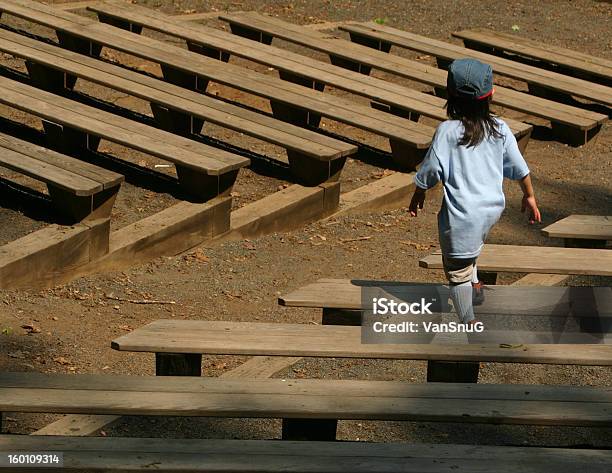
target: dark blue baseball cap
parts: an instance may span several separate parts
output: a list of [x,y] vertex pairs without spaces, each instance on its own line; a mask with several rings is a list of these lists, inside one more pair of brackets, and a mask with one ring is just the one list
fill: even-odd
[[484,99],[490,96],[494,93],[492,67],[475,59],[469,58],[461,58],[453,61],[448,68],[447,87],[449,94],[464,98],[479,100]]

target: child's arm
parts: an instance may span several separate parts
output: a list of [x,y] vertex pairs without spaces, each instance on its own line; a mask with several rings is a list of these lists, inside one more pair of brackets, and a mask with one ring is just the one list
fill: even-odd
[[533,224],[536,222],[541,223],[541,215],[539,210],[537,204],[533,188],[531,179],[530,174],[528,174],[518,181],[523,192],[522,204],[521,208],[521,212],[524,213],[526,209],[529,209],[529,223]]

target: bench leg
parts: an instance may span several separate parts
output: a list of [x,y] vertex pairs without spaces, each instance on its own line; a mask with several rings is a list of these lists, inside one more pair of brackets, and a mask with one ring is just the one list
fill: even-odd
[[449,67],[452,62],[452,60],[447,59],[439,57],[438,58],[437,56],[436,61],[438,68],[445,70],[448,70]]
[[497,281],[497,274],[496,272],[484,271],[478,270],[478,277],[479,281],[486,285],[495,285]]
[[560,141],[576,147],[584,145],[594,137],[601,130],[601,125],[597,125],[597,126],[588,130],[583,130],[563,124],[555,122],[551,123],[554,136]]
[[342,57],[330,54],[329,56],[331,64],[342,68],[361,73],[365,75],[369,75],[371,71],[371,67],[352,60],[347,59]]
[[[391,48],[391,43],[386,42],[367,37],[356,33],[350,32],[349,35],[352,42],[380,51],[387,53],[389,53]],[[345,67],[353,70],[368,75],[370,74],[372,67],[364,64],[359,64],[348,60],[343,60],[354,65],[351,67]],[[357,65],[357,68],[354,66]]]
[[571,95],[545,87],[543,87],[537,84],[528,83],[528,89],[530,94],[543,98],[554,101],[565,103],[572,100]]
[[416,166],[422,161],[428,149],[419,149],[409,143],[390,138],[390,144],[392,152],[392,160],[405,171],[412,171],[416,170]]
[[527,145],[528,144],[531,137],[532,131],[534,129],[530,129],[527,133],[519,137],[517,141],[517,144],[521,153],[524,155]]
[[380,102],[370,101],[371,107],[377,110],[392,114],[402,118],[408,119],[415,122],[419,121],[421,115],[418,113],[407,109],[385,104],[379,103]]
[[233,34],[247,38],[256,41],[269,45],[272,43],[272,36],[244,26],[233,23],[230,23],[230,28]]
[[303,185],[310,186],[315,186],[327,182],[334,182],[338,181],[344,165],[346,161],[346,157],[339,158],[328,161],[323,161],[296,151],[291,150],[287,150],[290,169],[297,182]]
[[163,76],[166,81],[184,88],[201,92],[205,92],[209,81],[194,74],[185,72],[165,65],[161,65],[162,73]]
[[464,46],[469,49],[486,53],[494,55],[499,56],[503,55],[502,52],[492,47],[484,45],[480,43],[464,39],[463,40]]
[[[303,86],[321,92],[324,90],[325,84],[290,72],[284,71],[279,71],[279,77],[283,80]],[[320,115],[313,112],[308,112],[308,120],[307,125],[314,127],[318,127],[320,123],[321,117]],[[295,113],[300,113],[296,111]]]
[[180,186],[190,195],[199,202],[205,202],[217,196],[229,196],[238,175],[239,170],[233,170],[220,175],[209,175],[195,169],[180,165],[176,165],[176,169]]
[[202,364],[202,354],[187,354],[165,353],[156,353],[156,376],[201,376]]
[[333,419],[301,419],[287,418],[282,420],[282,439],[296,441],[336,441],[337,420]]
[[444,382],[467,383],[477,383],[479,371],[479,362],[457,362],[437,361],[429,360],[427,367],[427,382]]
[[[62,31],[56,31],[59,43],[62,47],[74,52],[97,58],[100,54],[102,49],[101,45],[73,35]],[[70,90],[73,89],[77,79],[77,77],[66,73],[65,82],[65,87]]]
[[26,66],[31,82],[37,87],[52,92],[58,93],[67,89],[72,90],[76,82],[76,78],[56,69],[39,64],[30,61],[26,61]]
[[86,220],[90,220],[110,218],[113,206],[120,187],[120,185],[107,189],[90,196],[78,196],[61,188],[48,184],[47,185],[50,197],[57,211],[74,223]]
[[230,55],[228,52],[225,52],[218,49],[199,44],[187,40],[187,46],[189,51],[195,52],[203,55],[210,58],[220,60],[227,63],[229,61]]
[[117,18],[107,15],[103,13],[97,13],[98,18],[100,22],[111,25],[118,28],[132,32],[136,34],[140,34],[143,28],[142,25],[138,25],[130,22],[127,20]]
[[357,310],[336,309],[330,308],[323,308],[322,313],[322,325],[334,325],[357,326],[361,326],[361,311]]
[[297,126],[304,127],[311,125],[317,127],[320,121],[320,115],[312,113],[312,114],[307,110],[273,100],[271,100],[270,103],[274,118]]
[[578,248],[601,249],[605,249],[606,247],[607,240],[584,239],[572,238],[564,238],[564,246],[567,248]]
[[204,120],[197,118],[192,115],[176,111],[155,103],[150,103],[151,110],[158,125],[165,130],[177,134],[185,136],[192,134],[197,134],[201,133],[204,124]]
[[100,138],[64,125],[59,125],[42,119],[43,127],[45,131],[45,135],[47,142],[51,148],[68,155],[77,156],[86,151],[97,151],[100,142]]

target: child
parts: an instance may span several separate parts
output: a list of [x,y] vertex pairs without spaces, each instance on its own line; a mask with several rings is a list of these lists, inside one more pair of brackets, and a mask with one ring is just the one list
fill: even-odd
[[458,316],[463,323],[473,323],[472,286],[480,293],[483,288],[477,277],[476,262],[488,233],[501,216],[505,206],[502,182],[504,177],[518,181],[523,191],[522,213],[528,208],[530,224],[541,221],[527,165],[518,148],[516,140],[508,126],[504,121],[492,115],[489,109],[491,97],[494,92],[491,66],[470,58],[456,60],[449,66],[447,82],[448,101],[446,106],[449,119],[439,125],[427,154],[415,178],[416,189],[409,206],[410,215],[416,217],[419,209],[423,208],[426,190],[432,187],[439,181],[443,183],[444,195],[442,205],[438,215],[439,237],[445,273],[450,285],[451,298]]

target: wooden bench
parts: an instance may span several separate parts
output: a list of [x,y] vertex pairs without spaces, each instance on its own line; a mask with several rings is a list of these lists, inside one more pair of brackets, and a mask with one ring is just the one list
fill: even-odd
[[563,238],[566,247],[599,248],[605,248],[607,241],[612,240],[612,217],[608,216],[582,215],[571,215],[542,229],[543,234],[552,238]]
[[234,154],[127,119],[9,79],[0,77],[0,86],[3,91],[0,95],[0,103],[42,118],[48,140],[55,148],[72,155],[77,155],[84,150],[95,151],[101,138],[124,146],[162,158],[175,164],[179,182],[186,192],[198,200],[207,200],[219,195],[229,195],[240,168],[249,164],[249,160]]
[[[608,473],[612,465],[612,453],[608,450],[533,447],[519,447],[390,443],[340,442],[281,442],[265,440],[222,440],[44,436],[2,435],[0,439],[0,451],[3,455],[7,452],[52,452],[63,453],[64,471],[138,471],[219,473],[224,472],[256,472],[276,473],[295,471],[306,473],[424,473],[446,473],[450,471],[457,473],[473,473],[477,471],[488,471],[493,461],[499,473],[523,472],[536,473],[569,473],[580,471],[591,473]],[[31,469],[29,471],[48,471],[49,468]]]
[[367,45],[377,41],[381,46],[375,49],[387,49],[394,46],[410,49],[422,53],[429,54],[437,58],[439,66],[446,69],[453,60],[465,57],[472,57],[491,65],[495,73],[523,81],[528,83],[531,92],[537,95],[552,98],[573,96],[593,102],[602,104],[608,107],[612,106],[612,88],[598,84],[521,63],[442,41],[372,22],[342,25],[339,28],[350,33],[352,41]]
[[[227,62],[232,55],[250,60],[277,69],[282,79],[318,90],[323,90],[326,85],[371,99],[373,107],[378,107],[400,116],[418,121],[419,116],[423,115],[438,120],[446,120],[445,100],[385,81],[317,61],[305,56],[267,45],[257,44],[250,40],[199,24],[189,24],[176,18],[153,9],[132,5],[128,6],[123,2],[114,1],[92,5],[87,8],[97,13],[100,21],[124,28],[129,31],[140,31],[143,27],[185,40],[190,50]],[[532,126],[516,120],[504,118],[515,134],[520,147],[524,150],[530,137]]]
[[[486,278],[482,278],[486,284],[495,284],[496,272],[516,272],[604,276],[612,276],[612,252],[602,249],[568,248],[486,244],[478,258],[479,276],[481,271],[489,273]],[[422,258],[419,262],[419,266],[430,269],[442,269],[442,257],[439,250],[431,255]]]
[[559,386],[431,383],[424,384],[390,381],[327,380],[307,379],[234,379],[179,377],[159,377],[22,373],[0,373],[0,412],[71,414],[183,416],[259,418],[276,418],[319,422],[319,428],[326,423],[329,429],[317,432],[283,429],[283,440],[336,440],[336,425],[338,420],[362,420],[469,423],[597,427],[612,426],[612,389],[576,386]]
[[312,131],[279,121],[273,118],[151,77],[43,42],[5,30],[0,30],[0,51],[25,59],[33,83],[46,90],[59,93],[74,86],[77,77],[147,100],[159,125],[168,131],[187,136],[201,131],[205,120],[283,147],[287,150],[291,170],[300,182],[314,184],[338,179],[346,157],[357,151],[356,146]]
[[612,85],[612,61],[553,45],[544,43],[512,34],[494,31],[482,28],[453,32],[453,36],[463,40],[464,45],[468,48],[513,59],[527,59],[529,63],[541,67],[550,68],[556,71],[602,84],[609,87]]
[[[234,33],[269,44],[274,37],[328,54],[333,64],[368,75],[372,68],[432,86],[442,96],[446,87],[446,72],[426,64],[378,51],[366,46],[338,39],[336,35],[325,34],[271,17],[252,12],[219,15],[221,20],[228,21]],[[511,109],[549,120],[558,139],[576,146],[584,144],[599,132],[602,124],[608,120],[607,115],[601,114],[523,93],[509,88],[497,86],[492,103]]]
[[393,159],[407,170],[412,170],[423,158],[435,132],[434,128],[360,105],[353,102],[233,65],[227,64],[175,46],[101,23],[95,20],[65,12],[31,0],[0,0],[0,11],[55,29],[61,45],[73,51],[97,57],[104,46],[160,64],[165,80],[183,87],[203,91],[210,80],[270,100],[275,117],[299,126],[318,126],[321,116],[389,138]]
[[114,202],[124,178],[122,175],[33,144],[0,132],[0,165],[7,168],[45,183],[47,187],[51,200],[59,214],[66,218],[68,223],[74,223],[85,220],[93,220],[110,217]]

